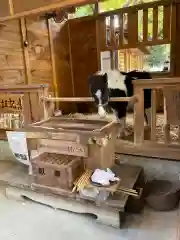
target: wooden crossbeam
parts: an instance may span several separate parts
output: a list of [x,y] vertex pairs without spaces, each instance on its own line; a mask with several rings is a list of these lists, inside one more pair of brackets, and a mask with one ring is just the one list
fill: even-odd
[[[42,99],[47,102],[94,102],[94,99],[91,97],[43,97]],[[126,97],[110,98],[109,102],[132,102],[132,101],[136,102],[137,100],[138,99],[134,96],[132,97]]]

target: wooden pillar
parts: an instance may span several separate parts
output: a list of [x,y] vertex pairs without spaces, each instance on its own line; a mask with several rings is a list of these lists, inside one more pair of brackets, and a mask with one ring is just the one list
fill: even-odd
[[143,66],[144,68],[143,63],[143,54],[141,54],[140,59],[140,70],[143,70]]
[[134,83],[134,93],[136,97],[137,95],[138,100],[135,105],[134,110],[134,143],[137,144],[142,144],[144,141],[144,93],[143,88],[142,88]]
[[130,63],[131,63],[130,54],[129,50],[127,50],[126,54],[127,52],[127,71],[130,71],[130,66],[131,68]]
[[49,41],[50,55],[51,59],[52,71],[52,75],[53,85],[55,97],[58,97],[59,96],[58,91],[57,77],[56,72],[55,56],[54,44],[53,39],[52,27],[51,23],[51,19],[48,19],[46,23],[47,24],[48,34]]
[[21,18],[19,21],[20,30],[21,36],[21,41],[23,53],[24,66],[25,72],[25,82],[26,84],[30,84],[32,82],[31,79],[32,76],[31,75],[30,63],[29,56],[28,45],[26,45],[26,43],[28,44],[27,34],[26,23],[25,18]]
[[180,39],[180,3],[174,3],[172,6],[172,15],[171,19],[172,23],[171,24],[172,27],[171,32],[171,42],[172,40],[171,49],[170,66],[172,74],[172,75],[177,77],[180,76],[180,55],[178,54],[176,54],[180,52],[180,43],[179,45]]
[[115,69],[118,69],[119,65],[119,61],[118,50],[115,50],[114,53],[114,65]]
[[[100,32],[99,21],[100,20],[96,19],[96,40],[97,54],[98,70],[101,70],[101,56],[100,45],[100,41],[99,34]],[[95,4],[94,14],[96,17],[99,13],[99,4],[97,1]]]
[[124,53],[124,71],[127,72],[128,71],[127,62],[127,50],[125,48]]
[[114,69],[115,68],[114,59],[114,51],[110,51],[110,57],[111,65],[111,69]]
[[129,71],[131,71],[133,66],[132,55],[131,51],[130,50],[128,56],[129,54]]

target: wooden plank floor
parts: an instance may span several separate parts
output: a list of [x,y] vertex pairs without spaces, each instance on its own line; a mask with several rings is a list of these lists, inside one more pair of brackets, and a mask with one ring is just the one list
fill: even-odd
[[[28,167],[15,161],[0,161],[0,184],[4,184],[19,188],[28,189],[26,190],[32,189],[32,187],[36,189],[35,185],[32,185],[32,177],[28,175]],[[123,187],[129,188],[133,188],[137,180],[142,169],[141,167],[128,165],[123,165],[121,166],[115,165],[112,169],[115,174],[121,178],[121,183]],[[112,207],[117,209],[121,211],[124,211],[125,206],[128,199],[128,194],[119,193],[113,196],[109,196],[106,202],[105,203],[101,203],[102,208]],[[55,188],[54,189],[46,187],[44,187],[42,191],[42,188],[36,188],[41,192],[45,192],[49,193],[50,192],[53,194],[58,194],[66,196],[70,198],[78,198],[79,200],[79,197],[69,191],[64,190],[62,191]],[[82,201],[86,201],[85,197]],[[98,204],[99,205],[98,201],[96,204]],[[92,202],[94,202],[93,199]]]
[[98,240],[100,239],[107,240],[111,239],[116,240],[166,240],[180,240],[180,209],[170,212],[155,212],[149,208],[145,208],[144,213],[140,215],[129,215],[123,229],[116,229],[102,225],[96,224],[95,221],[87,216],[74,214],[65,211],[55,210],[45,206],[27,201],[24,203],[6,199],[3,193],[4,189],[0,188],[0,210],[1,214],[0,223],[0,239],[13,240],[30,240],[32,239],[37,240],[41,239],[46,240],[56,240],[60,238],[69,240],[74,239]]

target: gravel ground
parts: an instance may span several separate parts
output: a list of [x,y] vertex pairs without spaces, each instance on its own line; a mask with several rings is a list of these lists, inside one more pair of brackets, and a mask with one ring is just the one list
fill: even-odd
[[[156,121],[156,137],[157,141],[162,142],[164,142],[164,132],[163,128],[164,124],[164,115],[162,114],[157,114]],[[170,131],[170,135],[173,142],[178,140],[179,128],[179,127],[174,125],[172,126],[171,124]],[[129,132],[133,132],[133,114],[128,114],[127,121],[127,128]]]
[[[164,142],[164,132],[163,128],[164,124],[164,115],[162,114],[157,114],[156,123],[156,127],[157,131],[156,137],[157,141],[162,142]],[[179,127],[174,125],[170,127],[170,135],[173,142],[175,142],[179,139],[178,138]],[[126,121],[126,125],[128,132],[133,133],[133,114],[128,114],[127,117]],[[83,118],[85,117],[89,119],[99,119],[99,118],[97,114],[85,115],[79,113],[71,115],[78,118]],[[107,117],[108,121],[109,120],[115,119],[115,116],[113,114],[109,114]]]

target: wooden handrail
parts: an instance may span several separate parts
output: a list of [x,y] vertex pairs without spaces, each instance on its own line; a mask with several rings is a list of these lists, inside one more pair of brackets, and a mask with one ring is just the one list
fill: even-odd
[[[150,80],[148,79],[140,80],[136,80],[133,82],[134,86],[134,93],[136,96],[138,100],[135,105],[134,120],[134,143],[140,145],[144,143],[144,89],[152,89],[151,110],[151,119],[149,119],[151,122],[151,141],[156,141],[156,90],[159,89],[171,88],[171,89],[175,88],[180,90],[180,78],[178,77],[176,78],[158,78]],[[164,124],[165,138],[165,143],[169,142],[169,138],[170,130],[169,123],[167,123],[167,115],[165,105],[167,104],[164,104],[164,116],[165,120]],[[165,97],[164,100],[165,102]]]
[[[91,97],[42,97],[41,99],[47,102],[94,102],[94,99]],[[109,102],[122,102],[126,101],[127,102],[134,101],[134,102],[138,99],[134,96],[132,97],[126,97],[110,98]]]
[[0,91],[4,92],[8,92],[25,90],[25,91],[28,90],[28,91],[47,88],[50,86],[47,84],[27,84],[29,85],[25,84],[21,84],[23,85],[0,85]]
[[178,0],[169,0],[163,1],[165,0],[159,0],[161,1],[156,1],[145,3],[143,3],[128,7],[125,7],[109,11],[102,12],[97,15],[91,16],[78,17],[73,19],[69,19],[70,22],[81,20],[83,19],[83,21],[91,19],[100,19],[98,18],[109,16],[118,14],[123,13],[127,13],[132,11],[136,11],[151,8],[161,6],[165,6],[178,2]]
[[[46,4],[43,6],[39,6],[35,8],[29,9],[25,9],[20,12],[14,11],[15,9],[15,5],[13,1],[10,7],[10,4],[8,7],[8,0],[7,1],[7,6],[5,7],[9,8],[7,13],[0,17],[0,22],[2,22],[10,20],[28,16],[33,15],[39,14],[45,12],[51,11],[62,8],[66,8],[74,6],[76,6],[76,7],[88,4],[92,4],[96,2],[96,0],[68,0],[60,1],[60,0],[53,3],[47,4]],[[0,5],[1,7],[1,3]],[[10,9],[11,7],[11,11]]]
[[154,88],[158,89],[159,88],[163,88],[165,86],[170,86],[179,85],[180,83],[180,78],[178,77],[176,78],[158,78],[150,80],[150,79],[139,80],[135,80],[133,81],[134,87],[139,87],[144,89],[148,89],[150,88],[154,89]]

